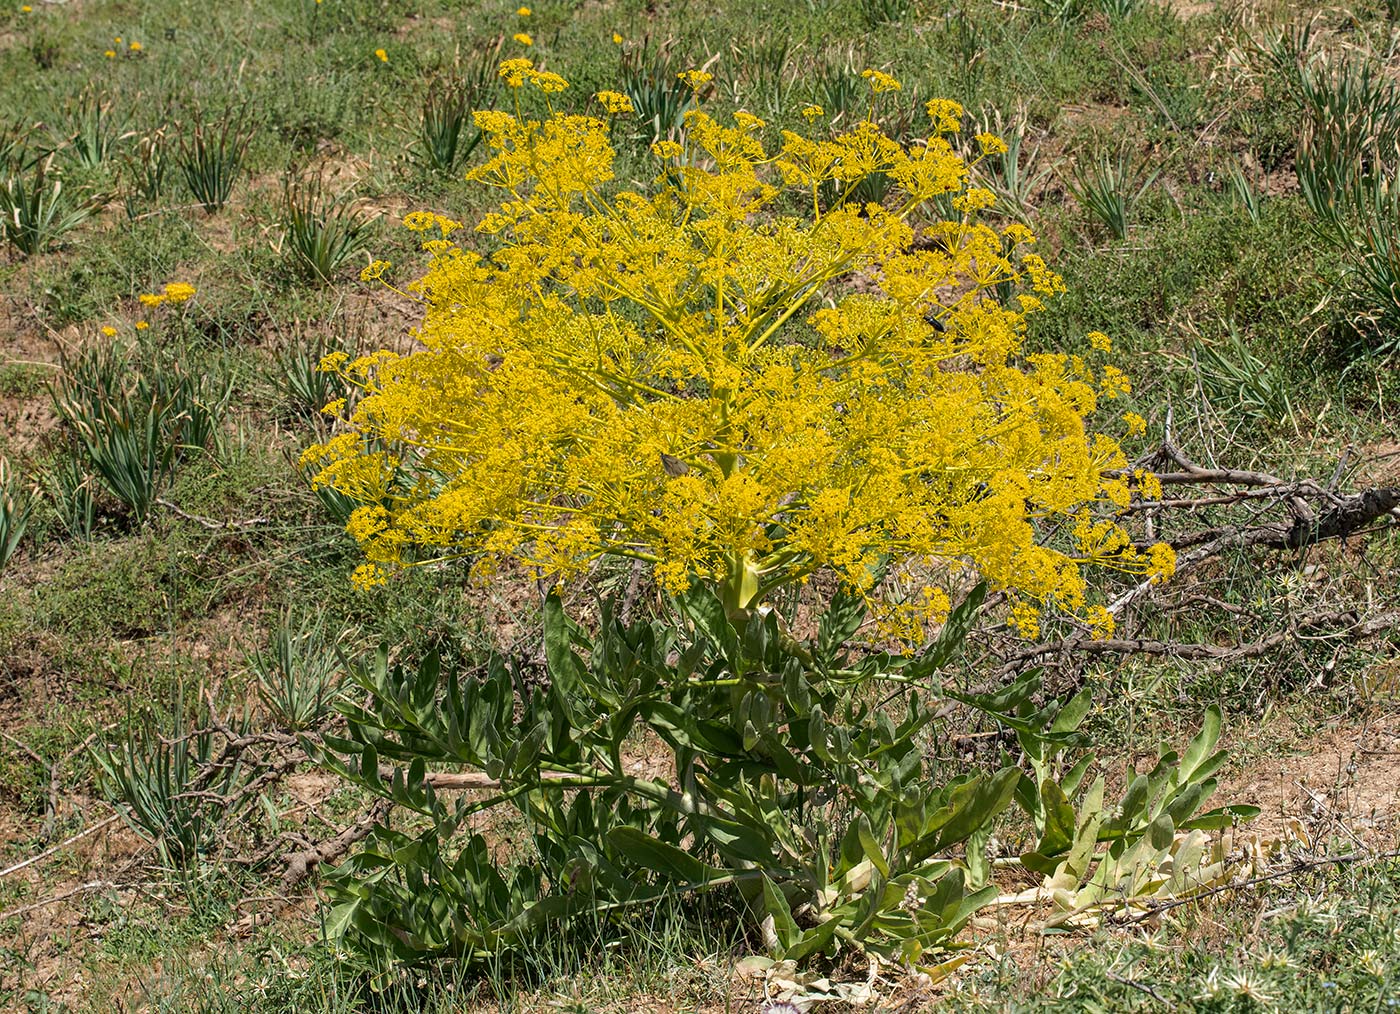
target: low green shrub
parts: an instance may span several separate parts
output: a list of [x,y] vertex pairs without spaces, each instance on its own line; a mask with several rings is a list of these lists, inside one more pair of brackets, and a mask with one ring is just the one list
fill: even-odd
[[[555,596],[543,607],[548,680],[534,679],[519,661],[496,656],[476,670],[431,653],[417,661],[391,661],[387,648],[351,674],[358,693],[342,704],[349,735],[325,738],[321,758],[346,779],[421,816],[422,824],[377,826],[362,851],[335,871],[328,931],[370,955],[414,962],[440,955],[497,960],[555,932],[574,916],[606,920],[678,893],[731,891],[751,913],[751,934],[775,960],[805,961],[850,951],[939,973],[961,962],[945,955],[971,917],[995,897],[993,832],[1005,829],[1007,808],[1019,807],[1028,834],[1017,863],[1064,893],[1067,918],[1140,897],[1193,889],[1206,829],[1249,815],[1248,807],[1200,813],[1225,754],[1216,750],[1218,711],[1183,757],[1165,751],[1152,771],[1130,776],[1121,802],[1108,806],[1077,728],[1093,704],[1086,694],[1065,703],[1045,699],[1037,672],[988,693],[959,692],[937,678],[958,651],[983,595],[979,588],[962,603],[928,650],[910,657],[850,652],[846,642],[868,618],[861,597],[836,594],[811,639],[794,640],[772,610],[736,627],[713,590],[696,587],[654,619],[629,622],[606,600],[594,633],[569,619]],[[967,766],[942,759],[930,745],[973,714],[992,721],[1016,747]],[[531,834],[504,856],[466,826],[471,815],[501,806],[522,812]],[[444,765],[482,772],[478,777],[434,776]]]

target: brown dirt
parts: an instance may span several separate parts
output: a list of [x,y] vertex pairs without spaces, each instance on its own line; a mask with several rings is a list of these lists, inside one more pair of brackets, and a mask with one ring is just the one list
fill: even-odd
[[1363,446],[1358,449],[1359,462],[1353,484],[1359,488],[1370,486],[1400,486],[1400,441],[1383,441],[1378,443]]
[[1181,20],[1186,21],[1213,12],[1216,6],[1213,0],[1166,0],[1164,6],[1176,13]]
[[1340,838],[1369,848],[1391,848],[1400,833],[1400,717],[1393,715],[1361,725],[1331,730],[1300,744],[1294,756],[1269,758],[1226,780],[1217,793],[1217,800],[1258,805],[1264,811],[1248,830],[1265,838],[1275,838],[1301,826],[1313,840]]
[[0,431],[4,436],[0,443],[0,451],[13,455],[17,453],[23,455],[33,452],[56,429],[57,419],[47,394],[42,392],[29,397],[0,396]]

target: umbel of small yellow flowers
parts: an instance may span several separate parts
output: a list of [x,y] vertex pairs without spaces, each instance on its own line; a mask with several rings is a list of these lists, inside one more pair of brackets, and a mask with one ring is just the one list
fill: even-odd
[[[1086,601],[1085,568],[1100,566],[1163,578],[1174,566],[1167,546],[1138,551],[1112,516],[1131,496],[1118,441],[1085,426],[1098,404],[1128,390],[1127,380],[1092,347],[1073,355],[1024,353],[1025,320],[1064,285],[1031,249],[1035,237],[1020,224],[997,229],[977,219],[992,195],[969,185],[969,166],[948,141],[962,112],[953,102],[929,103],[930,133],[906,147],[865,121],[835,133],[783,133],[775,150],[761,141],[762,119],[740,112],[727,124],[697,110],[687,115],[683,141],[657,144],[654,182],[638,187],[616,181],[607,121],[552,109],[566,81],[517,58],[500,66],[509,87],[539,89],[549,113],[540,120],[499,110],[475,113],[491,155],[468,178],[503,195],[476,228],[494,252],[474,251],[462,223],[421,211],[405,223],[426,235],[427,273],[408,287],[424,306],[415,351],[325,360],[361,389],[334,436],[304,454],[315,481],[359,502],[347,525],[367,557],[353,580],[371,587],[399,568],[460,556],[486,577],[504,560],[520,561],[546,579],[567,580],[606,556],[643,561],[666,590],[713,581],[733,614],[744,614],[776,589],[826,569],[879,607],[890,634],[917,638],[949,608],[945,585],[974,571],[1011,595],[1013,623],[1030,636],[1047,606],[1079,615],[1102,632],[1112,619]],[[883,205],[852,201],[861,181],[879,172],[893,184]],[[930,218],[931,199],[947,194],[957,219]],[[620,93],[603,93],[598,102],[616,116],[631,108]],[[1004,305],[993,294],[1005,284],[1025,293]],[[870,76],[874,89],[893,89],[892,77]]]
[[161,293],[143,293],[138,297],[143,306],[154,307],[167,303],[180,304],[188,301],[197,293],[195,287],[187,283],[181,282],[173,282],[165,285]]

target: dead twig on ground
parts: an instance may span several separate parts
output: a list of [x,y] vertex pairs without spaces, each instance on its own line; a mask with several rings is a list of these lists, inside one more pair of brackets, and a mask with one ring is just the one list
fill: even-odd
[[43,861],[75,843],[107,827],[120,820],[120,814],[114,814],[40,853],[0,870],[0,879]]
[[1309,860],[1297,858],[1288,868],[1214,887],[1193,893],[1189,896],[1159,903],[1149,903],[1147,910],[1128,918],[1116,920],[1110,919],[1128,925],[1136,925],[1170,910],[1199,902],[1208,898],[1229,892],[1236,891],[1320,869],[1345,865],[1400,859],[1400,850],[1377,853],[1349,853],[1330,855]]
[[[1177,493],[1155,500],[1136,497],[1124,512],[1131,516],[1142,515],[1151,521],[1149,539],[1135,544],[1143,550],[1153,541],[1164,541],[1177,551],[1175,576],[1168,585],[1148,578],[1117,594],[1105,607],[1119,621],[1137,605],[1167,587],[1182,588],[1182,578],[1233,551],[1254,549],[1299,554],[1320,543],[1341,540],[1392,525],[1400,515],[1400,487],[1374,487],[1345,496],[1335,490],[1348,457],[1345,453],[1327,484],[1310,478],[1288,479],[1263,471],[1198,465],[1173,442],[1170,433],[1157,449],[1128,468],[1106,474],[1128,479],[1141,490],[1146,472],[1165,488],[1202,487],[1199,498]],[[1002,679],[1053,660],[1116,655],[1142,655],[1201,660],[1234,660],[1260,657],[1291,642],[1305,639],[1346,637],[1357,640],[1382,634],[1400,625],[1400,612],[1390,611],[1368,616],[1362,606],[1346,607],[1285,616],[1282,626],[1259,637],[1227,643],[1196,643],[1149,637],[1094,638],[1088,629],[1080,629],[1066,637],[1027,648],[1015,647],[1000,652],[996,678]],[[1263,614],[1197,590],[1187,601],[1204,603],[1240,619],[1264,621]],[[1247,510],[1248,516],[1232,523],[1217,517],[1201,519],[1201,512],[1223,513],[1233,507]],[[1184,518],[1207,523],[1175,532],[1163,531]],[[1284,517],[1268,517],[1272,508],[1282,508]]]
[[380,799],[354,823],[332,838],[300,852],[293,853],[287,856],[288,867],[281,880],[281,892],[285,895],[298,886],[319,866],[336,860],[352,846],[367,837],[387,815],[393,804],[390,800]]

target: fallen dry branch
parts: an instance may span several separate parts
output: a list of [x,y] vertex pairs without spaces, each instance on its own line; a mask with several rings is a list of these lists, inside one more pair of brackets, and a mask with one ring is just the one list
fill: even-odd
[[316,868],[323,864],[333,862],[342,856],[352,846],[367,837],[380,822],[384,820],[392,806],[392,801],[382,798],[351,825],[332,838],[303,851],[290,854],[286,858],[288,864],[281,881],[282,894],[287,894],[307,879]]
[[1147,910],[1119,920],[1109,920],[1135,925],[1153,918],[1166,911],[1197,903],[1210,897],[1284,879],[1320,869],[1382,861],[1400,859],[1400,851],[1388,851],[1379,853],[1359,852],[1324,856],[1314,859],[1296,858],[1287,868],[1205,889],[1188,896],[1167,901],[1148,904]]
[[1332,636],[1345,636],[1356,641],[1400,627],[1400,611],[1387,612],[1363,620],[1353,609],[1332,611],[1301,617],[1284,629],[1257,640],[1229,645],[1176,642],[1147,638],[1113,638],[1094,640],[1077,636],[1025,649],[1011,656],[1002,667],[1006,673],[1013,673],[1027,665],[1072,652],[1090,655],[1145,655],[1183,659],[1241,659],[1259,657],[1311,631],[1329,631]]
[[75,834],[40,853],[0,870],[0,878],[6,877],[23,869],[41,862],[54,855],[71,845],[117,822],[120,818],[120,814],[115,814]]
[[[499,790],[503,785],[500,781],[483,772],[430,772],[424,775],[423,784],[437,790],[456,791],[489,790]],[[565,781],[578,779],[578,775],[569,772],[539,771],[535,777],[542,781]],[[394,776],[394,769],[387,767],[380,767],[380,777],[386,781],[391,781]]]
[[26,904],[0,913],[0,925],[12,918],[56,904],[69,898],[95,890],[114,889],[119,886],[115,882],[108,880],[89,881],[40,901]]
[[[1135,498],[1125,512],[1144,520],[1145,537],[1138,542],[1139,549],[1162,540],[1177,550],[1176,576],[1166,585],[1146,579],[1116,595],[1105,608],[1120,621],[1132,608],[1164,588],[1182,588],[1182,578],[1233,551],[1252,549],[1299,554],[1320,543],[1346,539],[1400,522],[1400,487],[1380,486],[1345,495],[1335,491],[1348,457],[1344,452],[1330,480],[1285,479],[1263,471],[1198,465],[1174,444],[1169,434],[1159,448],[1129,469],[1111,473],[1129,478],[1146,471],[1174,494],[1158,499]],[[1025,648],[1017,646],[999,652],[998,679],[1012,676],[1030,666],[1061,659],[1135,654],[1198,660],[1252,659],[1318,631],[1359,640],[1400,627],[1400,612],[1391,611],[1369,616],[1350,606],[1295,616],[1283,614],[1283,623],[1264,636],[1225,644],[1128,637],[1096,639],[1085,629],[1061,639]],[[1245,608],[1198,591],[1191,599],[1240,618],[1267,619]],[[1235,508],[1247,513],[1240,520],[1224,520],[1218,516]],[[1200,486],[1201,496],[1186,496],[1181,489]],[[1209,521],[1200,515],[1214,511]]]
[[[1288,481],[1264,472],[1226,468],[1204,468],[1188,458],[1169,438],[1140,464],[1153,467],[1150,472],[1162,486],[1180,485],[1244,487],[1222,494],[1197,498],[1183,497],[1138,501],[1130,509],[1135,512],[1148,512],[1160,516],[1173,510],[1195,511],[1207,506],[1229,506],[1246,502],[1287,505],[1292,521],[1217,527],[1186,533],[1167,540],[1178,550],[1202,546],[1212,554],[1234,546],[1260,546],[1271,549],[1296,550],[1326,540],[1346,538],[1400,508],[1400,487],[1379,487],[1343,497],[1334,492],[1335,480],[1327,485],[1311,479]],[[1314,501],[1325,501],[1326,506],[1314,505]]]

